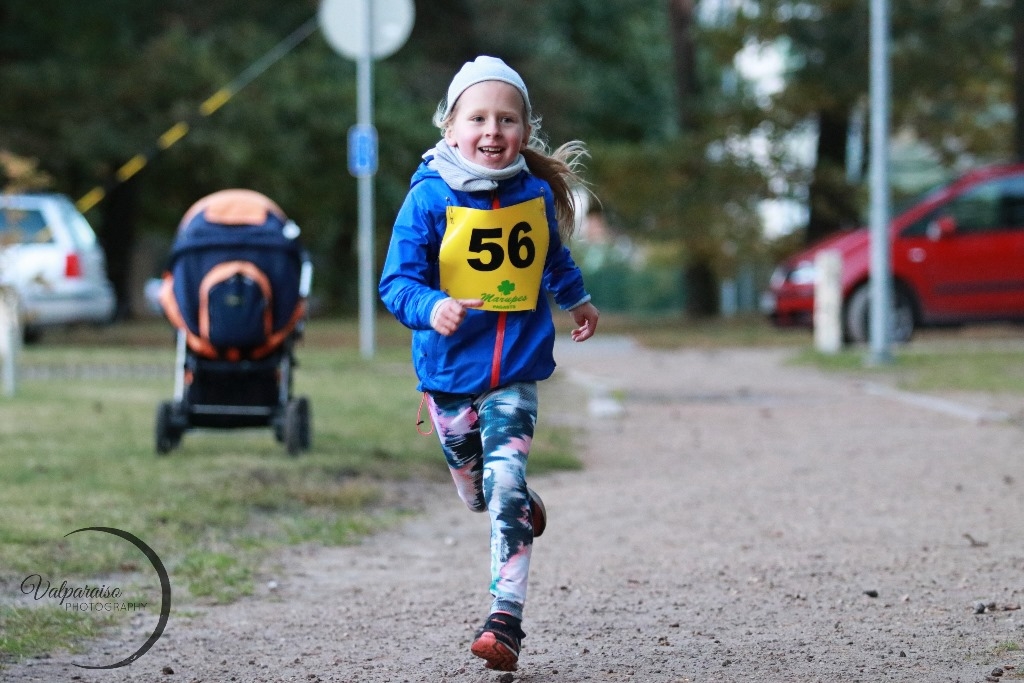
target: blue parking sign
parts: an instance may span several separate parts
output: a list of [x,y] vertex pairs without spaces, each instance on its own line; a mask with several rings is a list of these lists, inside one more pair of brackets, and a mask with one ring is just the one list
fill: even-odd
[[355,124],[348,130],[348,165],[350,174],[356,177],[371,176],[376,173],[378,164],[378,148],[377,131],[373,125],[365,124]]

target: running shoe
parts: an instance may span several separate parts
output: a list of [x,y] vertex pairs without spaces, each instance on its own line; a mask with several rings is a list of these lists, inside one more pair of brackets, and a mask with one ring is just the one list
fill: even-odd
[[518,667],[518,660],[522,639],[525,635],[520,626],[520,620],[508,614],[496,612],[489,616],[484,625],[477,633],[471,647],[472,654],[485,660],[485,667],[491,669],[499,671],[516,671]]

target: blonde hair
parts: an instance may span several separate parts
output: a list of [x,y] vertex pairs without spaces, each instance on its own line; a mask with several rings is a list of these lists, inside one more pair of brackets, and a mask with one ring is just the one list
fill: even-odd
[[[575,229],[576,209],[573,194],[574,188],[581,188],[592,195],[589,185],[581,176],[585,159],[590,155],[584,142],[576,140],[565,143],[551,152],[541,132],[541,116],[531,112],[529,116],[530,137],[522,154],[530,172],[548,183],[552,190],[558,224],[558,230],[563,242],[569,242]],[[441,100],[432,120],[444,135],[450,126],[456,113],[457,103],[445,117],[448,102]],[[526,109],[524,101],[524,114]]]

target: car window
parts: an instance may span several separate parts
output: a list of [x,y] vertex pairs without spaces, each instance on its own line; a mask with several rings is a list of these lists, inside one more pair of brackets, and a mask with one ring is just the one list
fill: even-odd
[[975,233],[988,231],[1000,226],[999,216],[1000,196],[999,188],[997,183],[986,183],[971,190],[950,201],[945,208],[945,212],[955,218],[958,233]]
[[1012,176],[981,184],[939,207],[906,228],[902,233],[903,237],[920,236],[927,234],[930,224],[939,217],[947,215],[955,218],[958,234],[972,234],[1009,229],[1024,229],[1024,176]]
[[1000,204],[1000,221],[1006,228],[1024,229],[1024,176],[1016,176],[1002,181]]
[[54,242],[54,236],[42,212],[34,209],[26,209],[0,208],[0,247],[22,244],[45,244]]
[[95,234],[86,219],[71,205],[62,203],[61,208],[62,216],[71,233],[72,239],[77,248],[84,248],[91,247],[96,241]]

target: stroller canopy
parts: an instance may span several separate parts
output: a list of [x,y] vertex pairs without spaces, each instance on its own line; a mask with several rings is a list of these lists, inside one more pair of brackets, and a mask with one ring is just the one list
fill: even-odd
[[265,224],[272,217],[276,217],[282,224],[288,220],[282,209],[274,202],[263,194],[248,189],[227,189],[208,195],[195,202],[186,212],[178,226],[179,233],[193,226],[212,224],[240,226],[257,226]]
[[189,348],[203,356],[213,358],[264,357],[278,347],[304,316],[310,266],[308,256],[298,240],[299,229],[272,200],[253,190],[231,189],[214,193],[199,200],[187,211],[179,224],[160,295],[161,306],[172,324],[186,332]]

